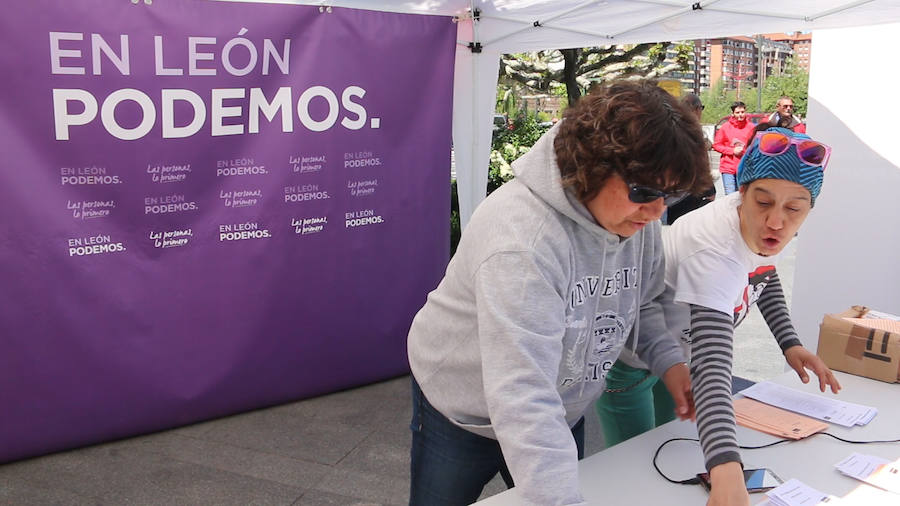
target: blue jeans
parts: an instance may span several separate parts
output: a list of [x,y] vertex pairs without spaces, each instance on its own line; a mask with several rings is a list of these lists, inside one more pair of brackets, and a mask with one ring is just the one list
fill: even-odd
[[737,191],[737,185],[736,174],[729,174],[723,173],[721,174],[724,190],[724,194],[727,195],[736,191]]
[[[508,488],[514,485],[497,440],[477,435],[455,425],[428,402],[413,377],[412,384],[413,415],[410,427],[412,431],[410,506],[464,506],[475,502],[481,494],[485,485],[499,472]],[[577,446],[579,460],[584,457],[584,417],[571,430]]]

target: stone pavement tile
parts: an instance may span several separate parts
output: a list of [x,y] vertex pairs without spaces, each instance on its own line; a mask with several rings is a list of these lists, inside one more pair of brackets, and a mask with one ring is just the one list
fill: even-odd
[[24,479],[18,478],[8,478],[3,476],[2,466],[0,469],[0,504],[6,505],[29,506],[53,506],[57,505],[74,506],[84,506],[95,505],[99,503],[99,499],[95,497],[89,497],[54,488],[47,488],[31,483]]
[[216,418],[218,419],[209,420],[171,429],[165,432],[177,433],[185,436],[200,437],[213,428],[215,425],[221,418]]
[[369,427],[348,425],[327,420],[312,419],[293,413],[282,406],[229,417],[220,421],[201,437],[205,440],[221,442],[238,447],[326,465],[334,465],[348,454],[374,430]]
[[305,489],[313,487],[331,467],[320,464],[234,446],[230,444],[184,436],[176,430],[137,438],[115,444],[133,451],[153,453],[177,460],[201,465],[225,471]]
[[342,469],[393,476],[408,481],[409,477],[411,437],[409,429],[403,428],[407,430],[387,432],[383,431],[376,431],[371,434],[347,455],[336,467]]
[[380,504],[388,504],[395,505],[408,504],[409,490],[409,480],[383,474],[355,471],[335,468],[324,477],[322,481],[313,488],[320,491],[347,496],[361,500],[374,502]]
[[400,416],[404,413],[411,413],[411,406],[409,376],[399,378],[326,395],[281,406],[287,412],[319,421],[348,425],[354,425],[377,428],[382,428],[397,424],[399,422],[408,423],[409,416]]
[[302,495],[303,490],[270,481],[256,479],[191,463],[186,463],[147,453],[124,451],[118,448],[91,447],[7,465],[0,469],[0,476],[16,478],[32,483],[41,488],[99,498],[101,504],[233,504],[237,505],[254,504],[289,505]]
[[499,473],[487,484],[486,484],[479,498],[481,500],[508,490],[506,485]]
[[[350,497],[316,490],[310,490],[304,494],[301,498],[296,501],[293,506],[387,506],[383,504]],[[396,506],[406,506],[405,502],[403,505]]]

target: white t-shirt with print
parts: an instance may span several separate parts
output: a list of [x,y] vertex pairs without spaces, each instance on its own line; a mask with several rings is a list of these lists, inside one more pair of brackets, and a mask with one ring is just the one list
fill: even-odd
[[[667,287],[661,296],[667,327],[679,336],[686,357],[690,357],[690,327],[691,321],[689,304],[701,305],[733,316],[735,327],[740,323],[757,300],[774,272],[778,255],[764,256],[754,253],[741,237],[738,207],[741,202],[741,193],[735,192],[710,203],[681,217],[671,226],[663,227],[662,234],[666,266],[665,281]],[[619,359],[632,367],[647,368],[631,351],[624,351]]]
[[681,217],[674,224],[663,231],[663,241],[666,263],[665,281],[678,310],[677,321],[667,321],[671,329],[675,323],[679,329],[690,329],[689,304],[704,306],[734,316],[735,327],[740,323],[757,300],[774,272],[778,255],[762,256],[752,251],[741,236],[738,208],[741,202],[741,193],[734,192]]

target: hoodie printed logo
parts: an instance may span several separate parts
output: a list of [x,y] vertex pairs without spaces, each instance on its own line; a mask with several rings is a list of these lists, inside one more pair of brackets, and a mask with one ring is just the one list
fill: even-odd
[[597,295],[606,298],[616,295],[622,290],[627,289],[634,289],[637,285],[637,267],[626,267],[617,271],[612,275],[601,280],[599,276],[587,276],[576,282],[570,294],[569,308],[573,309],[584,304],[588,299]]
[[596,316],[593,328],[593,354],[598,355],[607,354],[617,345],[621,342],[624,335],[624,320],[615,313],[610,311],[606,311]]
[[564,363],[565,373],[561,378],[560,387],[567,387],[581,381],[590,382],[595,382],[603,380],[614,363],[626,335],[625,330],[625,320],[615,312],[609,311],[604,311],[595,316],[590,332],[584,332],[580,333],[575,343],[568,351]]
[[636,288],[637,280],[637,267],[619,269],[613,276],[605,279],[603,284],[603,288],[600,297],[610,297],[617,294],[622,290]]

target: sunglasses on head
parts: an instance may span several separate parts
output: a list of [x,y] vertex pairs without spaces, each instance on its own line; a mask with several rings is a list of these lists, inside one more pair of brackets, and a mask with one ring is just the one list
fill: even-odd
[[631,202],[638,204],[645,204],[653,202],[657,199],[662,198],[665,206],[672,206],[687,196],[687,192],[682,191],[670,192],[666,192],[653,188],[633,183],[628,183],[629,192],[628,197]]
[[785,153],[792,144],[797,146],[796,152],[798,157],[804,164],[824,169],[827,164],[831,151],[830,147],[819,142],[807,139],[794,138],[778,132],[759,132],[756,136],[754,140],[758,141],[758,150],[765,155],[776,156]]

